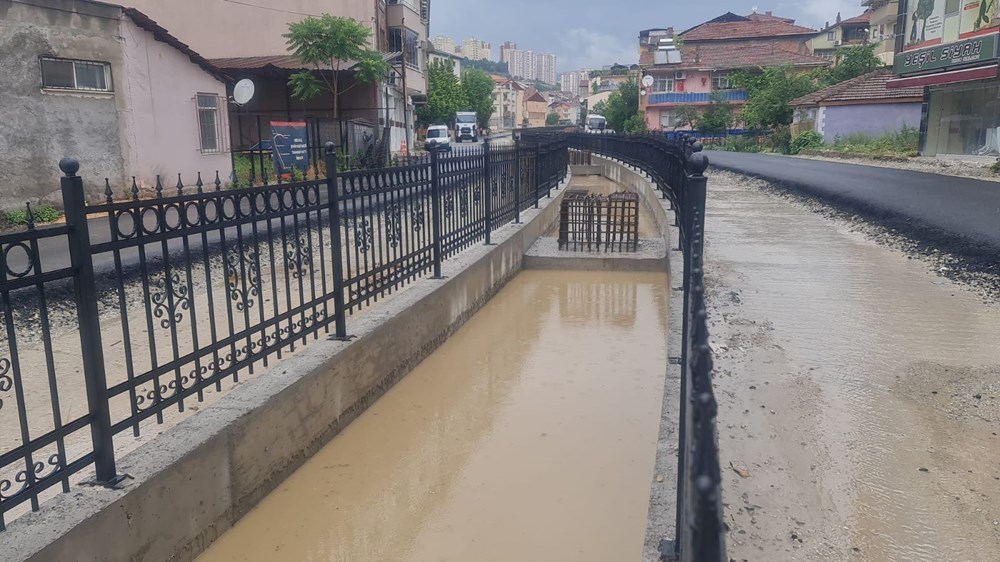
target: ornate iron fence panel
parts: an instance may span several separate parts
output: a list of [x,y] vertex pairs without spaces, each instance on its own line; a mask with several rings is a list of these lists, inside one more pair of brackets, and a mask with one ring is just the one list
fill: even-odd
[[[0,527],[23,510],[37,510],[48,496],[71,490],[69,477],[78,473],[102,485],[114,485],[122,476],[116,468],[116,451],[135,446],[149,425],[172,422],[251,374],[255,374],[324,333],[338,339],[347,339],[346,317],[427,274],[441,275],[442,260],[489,237],[491,231],[520,217],[520,211],[536,203],[540,179],[549,188],[565,175],[565,145],[554,145],[539,160],[536,147],[477,147],[410,157],[389,168],[359,170],[338,174],[337,157],[329,143],[321,169],[326,178],[229,190],[217,173],[207,182],[199,175],[194,183],[156,181],[149,199],[134,179],[124,200],[117,200],[109,181],[101,204],[87,206],[77,161],[60,161],[66,225],[36,229],[29,209],[27,231],[0,234],[0,305],[3,309],[3,337],[0,347]],[[53,315],[77,328],[57,335],[52,331]]]

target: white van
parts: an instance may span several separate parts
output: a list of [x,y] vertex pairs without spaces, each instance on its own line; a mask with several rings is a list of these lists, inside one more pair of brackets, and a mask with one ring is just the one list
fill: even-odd
[[432,125],[428,127],[426,135],[425,146],[428,149],[435,148],[447,150],[451,148],[449,132],[447,125]]

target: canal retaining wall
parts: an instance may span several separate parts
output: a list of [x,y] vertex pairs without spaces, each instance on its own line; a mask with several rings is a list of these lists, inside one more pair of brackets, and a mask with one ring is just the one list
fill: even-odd
[[443,342],[522,269],[524,254],[557,218],[563,190],[559,189],[537,209],[522,213],[523,224],[506,226],[493,233],[494,246],[477,246],[443,263],[443,279],[424,279],[349,324],[350,342],[317,341],[255,378],[121,459],[119,469],[130,476],[116,489],[83,487],[47,502],[40,512],[28,514],[12,522],[0,539],[0,560],[41,562],[64,561],[191,561],[387,390]]

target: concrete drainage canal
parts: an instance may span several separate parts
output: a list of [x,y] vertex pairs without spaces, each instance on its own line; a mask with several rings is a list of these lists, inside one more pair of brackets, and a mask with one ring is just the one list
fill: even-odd
[[[651,213],[644,207],[639,218],[630,213],[631,247],[642,246],[641,251],[627,254],[585,253],[558,250],[558,238],[566,234],[555,221],[528,253],[527,270],[512,280],[458,331],[307,462],[197,559],[201,562],[296,560],[565,560],[582,561],[637,560],[642,554],[665,378],[668,293],[663,238]],[[602,195],[622,188],[599,176],[576,176],[569,187]]]

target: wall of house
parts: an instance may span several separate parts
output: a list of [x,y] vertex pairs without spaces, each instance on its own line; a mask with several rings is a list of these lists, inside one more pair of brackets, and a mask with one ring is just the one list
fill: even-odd
[[824,108],[821,124],[823,137],[825,142],[833,142],[836,137],[857,133],[862,133],[872,135],[879,135],[900,130],[904,126],[919,127],[921,120],[921,103],[880,104],[853,105],[843,106],[828,106]]
[[[105,176],[120,186],[124,180],[123,162],[119,134],[118,107],[122,102],[119,89],[123,74],[122,52],[116,38],[119,33],[119,10],[111,6],[81,3],[71,0],[53,0],[54,10],[0,0],[0,90],[0,208],[8,209],[22,206],[26,200],[45,200],[61,203],[58,161],[67,156],[79,159],[88,196],[92,201],[103,196]],[[113,92],[43,91],[39,59],[41,55],[106,62],[112,67]]]
[[[154,186],[157,175],[170,180],[168,185],[175,185],[177,174],[188,184],[194,184],[199,171],[205,180],[213,179],[216,170],[224,181],[231,173],[227,118],[228,107],[225,83],[192,62],[190,58],[166,43],[155,40],[152,34],[138,27],[128,18],[123,18],[121,24],[122,45],[126,60],[120,95],[125,98],[127,109],[122,115],[122,129],[126,176],[135,176],[142,186]],[[218,104],[220,144],[216,152],[202,152],[199,121],[195,98],[196,94],[215,94]]]
[[197,52],[208,58],[287,55],[286,39],[281,35],[287,32],[289,23],[300,21],[310,15],[318,16],[325,13],[352,18],[371,26],[375,15],[376,0],[353,0],[334,2],[327,0],[259,0],[244,2],[226,2],[218,0],[120,0],[119,4],[138,9],[150,17]]

